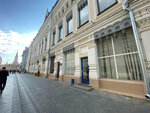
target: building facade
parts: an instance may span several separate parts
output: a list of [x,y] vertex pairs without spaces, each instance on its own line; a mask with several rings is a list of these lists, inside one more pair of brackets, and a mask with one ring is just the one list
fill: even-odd
[[39,30],[36,36],[33,40],[30,46],[29,47],[27,62],[26,70],[28,70],[28,72],[36,74],[34,73],[40,73],[41,76],[46,76],[47,74],[48,69],[48,65],[49,59],[48,61],[49,55],[50,38],[51,26],[50,28],[51,24],[51,15],[47,10],[46,14],[45,19],[43,24]]
[[28,49],[27,46],[23,52],[22,57],[22,61],[20,65],[21,67],[21,71],[24,72],[26,71],[27,60],[28,54]]
[[[61,81],[65,81],[70,82],[73,78],[75,81],[75,83],[83,83],[88,84],[97,89],[99,89],[129,96],[140,98],[144,98],[145,94],[149,93],[150,64],[150,49],[149,45],[150,39],[149,40],[150,28],[150,2],[145,0],[127,0],[126,5],[124,0],[58,0],[52,10],[50,14],[51,19],[46,19],[47,23],[45,21],[38,33],[40,37],[39,48],[40,53],[38,55],[39,63],[41,62],[40,69],[42,73],[46,74],[43,67],[44,61],[45,58],[47,62],[44,66],[47,71],[47,76],[50,78],[57,78]],[[49,47],[49,51],[43,52],[43,44],[42,39],[46,37],[46,35],[43,35],[44,30],[41,34],[41,29],[46,29],[50,21],[52,24],[45,34],[48,34],[49,39],[48,41]],[[124,10],[122,6],[123,4],[128,6],[131,10],[130,11]],[[135,21],[137,29],[134,28],[134,21],[131,16],[132,12],[133,11]],[[35,57],[30,62],[34,62]],[[30,53],[34,54],[33,52]]]

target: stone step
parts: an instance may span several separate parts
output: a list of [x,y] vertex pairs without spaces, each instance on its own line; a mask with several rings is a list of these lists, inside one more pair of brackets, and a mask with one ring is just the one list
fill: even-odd
[[72,85],[72,87],[80,89],[87,91],[90,91],[94,89],[94,88],[88,85],[80,84],[76,84]]
[[88,84],[79,83],[77,84],[82,86],[89,87],[93,87]]

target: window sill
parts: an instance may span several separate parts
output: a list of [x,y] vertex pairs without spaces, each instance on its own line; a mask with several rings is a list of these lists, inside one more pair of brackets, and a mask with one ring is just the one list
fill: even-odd
[[77,29],[79,29],[83,26],[89,22],[89,20],[87,21],[78,27]]
[[70,33],[66,35],[66,37],[72,34],[74,32],[70,32]]
[[59,40],[57,41],[59,42],[63,40],[61,39]]

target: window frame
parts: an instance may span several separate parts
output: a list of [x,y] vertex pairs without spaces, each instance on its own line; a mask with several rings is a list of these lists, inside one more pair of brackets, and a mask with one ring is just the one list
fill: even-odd
[[[65,67],[65,75],[71,75],[74,76],[75,74],[75,51],[74,49],[72,50],[71,50],[65,53],[65,63],[64,61]],[[74,63],[73,68],[73,73],[71,73],[71,67],[70,70],[67,70],[68,63],[69,65],[70,63]],[[70,56],[74,55],[73,59],[74,59],[74,60],[73,60],[67,59],[67,55],[71,55]],[[68,74],[68,73],[69,73],[70,74]]]
[[43,39],[42,42],[41,53],[43,52],[43,48],[44,44]]
[[43,59],[43,63],[41,64],[45,64],[46,63],[46,59]]
[[108,7],[102,11],[100,11],[100,8],[99,3],[100,5],[99,0],[97,0],[97,7],[98,11],[97,16],[104,12],[118,3],[118,2],[119,1],[115,0],[116,2]]
[[[58,35],[59,37],[58,37],[58,43],[60,41],[63,39],[63,25],[62,24],[58,27],[59,35]],[[61,32],[60,32],[62,28],[62,36],[61,36]],[[61,36],[61,37],[60,37]],[[61,38],[62,37],[62,38]]]
[[[119,38],[122,37],[118,35],[119,33],[123,35],[128,39],[129,39],[129,38],[127,38],[126,34],[128,34],[128,31],[132,31],[132,27],[128,27],[130,28],[123,29],[127,31],[126,32],[125,34],[124,31],[120,30],[122,31],[115,32],[115,34],[112,34],[102,37],[103,38],[106,40],[106,38],[109,38],[111,42],[110,41],[111,45],[111,49],[113,50],[109,51],[111,50],[109,49],[106,50],[110,52],[112,51],[112,54],[109,53],[109,54],[102,55],[102,51],[99,49],[101,49],[100,46],[103,46],[99,44],[100,40],[102,40],[103,39],[98,39],[97,44],[97,51],[98,55],[97,53],[98,63],[99,67],[101,67],[100,60],[106,59],[107,61],[108,57],[111,61],[111,57],[112,58],[114,62],[113,66],[114,64],[114,70],[115,74],[114,75],[116,76],[112,76],[115,78],[110,78],[110,77],[108,74],[105,78],[104,76],[106,76],[101,74],[101,78],[113,79],[124,80],[128,80],[141,81],[143,80],[142,76],[143,75],[139,74],[138,73],[137,78],[133,79],[134,74],[129,76],[131,77],[129,79],[128,76],[125,76],[123,79],[123,76],[120,76],[121,69],[118,68],[119,65],[117,60],[122,57],[128,57],[128,61],[127,58],[125,62],[127,61],[129,62],[134,61],[136,65],[137,68],[138,66],[138,72],[140,73],[141,69],[140,63],[139,63],[135,61],[139,61],[139,59],[137,56],[136,58],[130,59],[129,56],[132,58],[132,55],[134,55],[134,56],[138,55],[138,52],[136,47],[133,51],[129,50],[131,51],[122,52],[124,51],[121,52],[117,52],[116,47],[114,47],[118,44],[115,44],[115,39],[117,36],[120,40],[124,40],[124,38]],[[132,44],[135,44],[136,46],[134,38],[133,31],[132,33],[131,32],[132,36],[130,39],[133,39],[134,41],[134,43],[132,40]],[[135,65],[132,64],[133,70],[135,69]],[[99,68],[99,72],[101,73],[102,71],[103,70]],[[126,45],[125,49],[128,50],[128,48]],[[127,40],[127,42],[126,41],[124,41],[129,44]],[[128,66],[132,66],[130,65],[128,64]],[[107,47],[109,45],[108,43]],[[111,71],[113,71],[112,69]],[[138,75],[142,75],[140,76]],[[101,55],[103,56],[100,56]]]
[[[69,23],[72,19],[72,29],[73,27],[73,12],[71,11],[67,14],[66,18],[67,28],[66,37],[72,33],[73,33],[73,28],[71,32],[69,32]],[[68,15],[72,16],[67,18]],[[71,14],[70,15],[70,13],[71,13]],[[68,20],[68,18],[69,18],[69,19]]]
[[[88,20],[82,24],[81,23],[81,17],[80,19],[81,15],[80,17],[81,12],[80,11],[82,10],[87,6],[88,6],[88,0],[87,1],[87,2],[86,6],[85,6],[81,9],[78,9],[78,16],[79,14],[78,18],[79,18],[78,22],[79,20],[78,29],[83,26],[87,23],[89,22],[89,10],[88,13]],[[78,3],[78,5],[79,5],[79,4]],[[90,7],[88,7],[88,8],[89,8]]]
[[39,45],[39,55],[41,52],[41,42]]
[[71,4],[73,4],[74,0],[71,0]]
[[66,5],[66,9],[70,8],[69,7],[68,0],[65,5]]
[[[56,45],[55,44],[56,36],[56,30],[54,30],[53,33],[53,37],[51,38],[53,38],[52,42],[52,46]],[[55,39],[55,40],[54,41],[54,39]]]
[[47,46],[47,36],[45,39],[45,43],[44,52],[46,50]]
[[69,23],[72,19],[73,22],[73,18],[72,18],[68,20],[67,21],[67,35],[65,36],[71,35],[69,34],[73,33],[73,29],[70,33],[69,30]]

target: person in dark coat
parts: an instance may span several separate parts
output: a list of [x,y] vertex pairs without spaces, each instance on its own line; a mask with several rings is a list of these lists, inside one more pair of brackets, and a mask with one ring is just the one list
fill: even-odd
[[9,74],[7,70],[6,71],[6,67],[3,67],[1,71],[0,72],[0,95],[2,93],[6,85],[7,80],[7,76],[9,76]]

